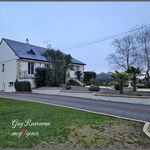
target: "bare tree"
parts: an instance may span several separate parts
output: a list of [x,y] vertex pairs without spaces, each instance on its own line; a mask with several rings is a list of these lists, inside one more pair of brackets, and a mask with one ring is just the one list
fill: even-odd
[[115,39],[112,44],[113,44],[113,45],[116,49],[114,53],[110,54],[109,54],[108,58],[107,58],[110,63],[110,64],[114,65],[116,69],[121,69],[125,71],[129,69],[131,65],[132,66],[136,66],[137,65],[136,61],[137,63],[137,58],[138,54],[137,53],[137,49],[135,39],[133,36],[129,35],[126,36],[120,39]]
[[141,64],[144,71],[145,70],[146,73],[145,78],[147,82],[147,84],[149,83],[150,79],[150,72],[149,74],[150,68],[150,26],[146,25],[142,26],[141,25],[141,29],[137,32],[137,34],[136,38],[139,49],[139,55],[141,60]]

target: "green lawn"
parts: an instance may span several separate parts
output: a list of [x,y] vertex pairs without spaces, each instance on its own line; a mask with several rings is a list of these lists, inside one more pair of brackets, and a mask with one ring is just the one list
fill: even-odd
[[[84,112],[58,107],[47,105],[29,102],[0,98],[0,147],[3,148],[58,148],[65,147],[88,148],[142,148],[150,148],[150,139],[143,133],[142,129],[144,124],[136,122],[124,120],[111,117],[108,117],[101,115]],[[12,120],[16,119],[20,122],[24,122],[30,119],[34,122],[50,122],[50,126],[25,126],[13,128],[12,124]],[[38,132],[38,135],[31,135],[27,137],[26,133],[31,132],[33,133]],[[21,137],[12,135],[15,132],[22,133],[20,136]]]

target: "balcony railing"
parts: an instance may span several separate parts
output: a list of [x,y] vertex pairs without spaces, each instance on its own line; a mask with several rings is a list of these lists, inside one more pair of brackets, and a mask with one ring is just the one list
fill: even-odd
[[28,74],[28,71],[20,71],[19,74],[19,78],[22,79],[31,79],[35,78],[35,75],[33,74]]

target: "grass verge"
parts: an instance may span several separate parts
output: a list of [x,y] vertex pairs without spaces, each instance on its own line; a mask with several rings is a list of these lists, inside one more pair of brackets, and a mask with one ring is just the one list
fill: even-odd
[[[0,98],[0,148],[50,148],[54,149],[67,147],[72,148],[72,147],[77,148],[150,148],[150,139],[143,133],[142,129],[144,124],[140,123],[116,118],[85,112],[59,107],[36,103],[9,99]],[[48,126],[34,126],[42,122],[46,122],[51,124]],[[28,133],[38,133],[38,135],[28,135]],[[31,122],[28,124],[25,123],[30,120]],[[16,123],[12,124],[13,120]],[[13,133],[19,133],[18,135]]]

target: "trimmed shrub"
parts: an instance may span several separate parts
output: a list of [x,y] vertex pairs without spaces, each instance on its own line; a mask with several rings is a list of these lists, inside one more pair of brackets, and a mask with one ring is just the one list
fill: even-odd
[[26,91],[31,92],[31,85],[29,81],[20,81],[16,80],[14,84],[16,91]]
[[120,90],[120,85],[119,84],[115,84],[115,87],[114,87],[117,91]]
[[100,91],[100,87],[98,86],[90,86],[89,91]]

